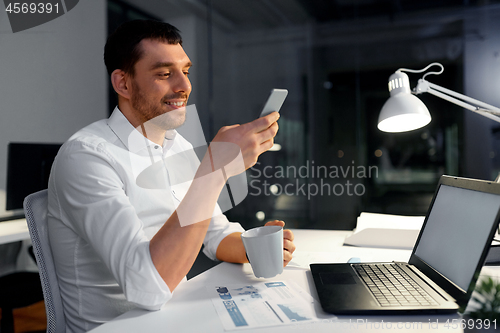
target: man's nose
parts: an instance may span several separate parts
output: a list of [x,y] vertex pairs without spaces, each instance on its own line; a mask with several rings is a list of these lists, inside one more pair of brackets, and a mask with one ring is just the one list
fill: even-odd
[[175,82],[174,87],[173,87],[175,92],[181,92],[181,91],[189,93],[191,90],[192,89],[190,81],[188,77],[182,72],[177,76],[177,80]]

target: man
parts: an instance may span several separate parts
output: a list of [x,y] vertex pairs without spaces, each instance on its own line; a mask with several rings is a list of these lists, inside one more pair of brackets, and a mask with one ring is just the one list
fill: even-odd
[[[123,25],[108,38],[105,49],[105,61],[112,85],[118,96],[118,105],[109,119],[98,121],[77,132],[62,146],[51,170],[48,213],[49,238],[53,252],[69,331],[87,331],[134,307],[157,310],[171,298],[172,292],[188,273],[202,245],[208,257],[228,262],[243,263],[247,261],[240,234],[244,229],[237,223],[230,223],[222,213],[211,218],[227,178],[236,175],[255,164],[259,155],[271,147],[278,128],[277,121],[280,115],[276,112],[247,124],[224,127],[217,133],[201,163],[185,153],[193,147],[174,130],[185,121],[185,109],[191,88],[188,76],[191,63],[184,51],[178,30],[169,24],[153,21],[132,21]],[[195,165],[193,182],[177,191],[171,186],[159,186],[153,189],[139,184],[136,168],[154,161],[162,161],[165,182],[184,177],[183,173]],[[284,231],[284,266],[290,261],[294,250],[293,235],[288,229]],[[220,143],[237,147],[242,164],[228,163],[234,159],[230,149],[218,149]],[[214,165],[225,166],[225,178],[215,171]],[[181,163],[169,163],[167,157],[179,155]],[[267,224],[284,226],[284,221],[274,221]]]

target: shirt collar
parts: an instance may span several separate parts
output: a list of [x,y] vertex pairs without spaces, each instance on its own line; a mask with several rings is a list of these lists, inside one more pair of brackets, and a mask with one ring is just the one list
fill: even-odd
[[[156,146],[156,144],[145,137],[139,132],[132,125],[119,109],[117,105],[108,120],[107,124],[124,145],[125,145],[130,152],[137,153],[152,146]],[[167,149],[171,147],[177,134],[177,130],[168,130],[165,134],[165,139],[163,143],[163,148]]]

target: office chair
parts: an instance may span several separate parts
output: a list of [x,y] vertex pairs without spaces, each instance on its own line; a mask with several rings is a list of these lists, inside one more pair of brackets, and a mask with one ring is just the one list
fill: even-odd
[[[43,300],[43,294],[38,273],[34,272],[14,272],[0,277],[0,307],[2,311],[2,315],[0,323],[0,333],[14,333],[14,326],[13,309],[25,307],[34,304]],[[22,247],[22,242],[21,241],[9,244],[11,250],[9,255],[16,259],[19,254]]]
[[52,253],[49,243],[47,225],[47,215],[48,193],[46,189],[27,196],[24,201],[24,209],[37,263],[45,301],[45,305],[47,317],[47,333],[54,333],[65,332],[66,328],[66,324],[57,276],[55,270]]

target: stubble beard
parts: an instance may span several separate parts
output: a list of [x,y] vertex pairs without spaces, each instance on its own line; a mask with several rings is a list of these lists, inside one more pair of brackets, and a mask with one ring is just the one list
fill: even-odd
[[186,108],[184,107],[178,109],[168,110],[168,107],[163,100],[167,100],[170,97],[166,96],[160,102],[156,103],[147,98],[143,92],[133,80],[132,83],[134,93],[131,98],[131,105],[138,113],[144,126],[153,125],[163,130],[170,130],[175,129],[184,124],[186,117]]

